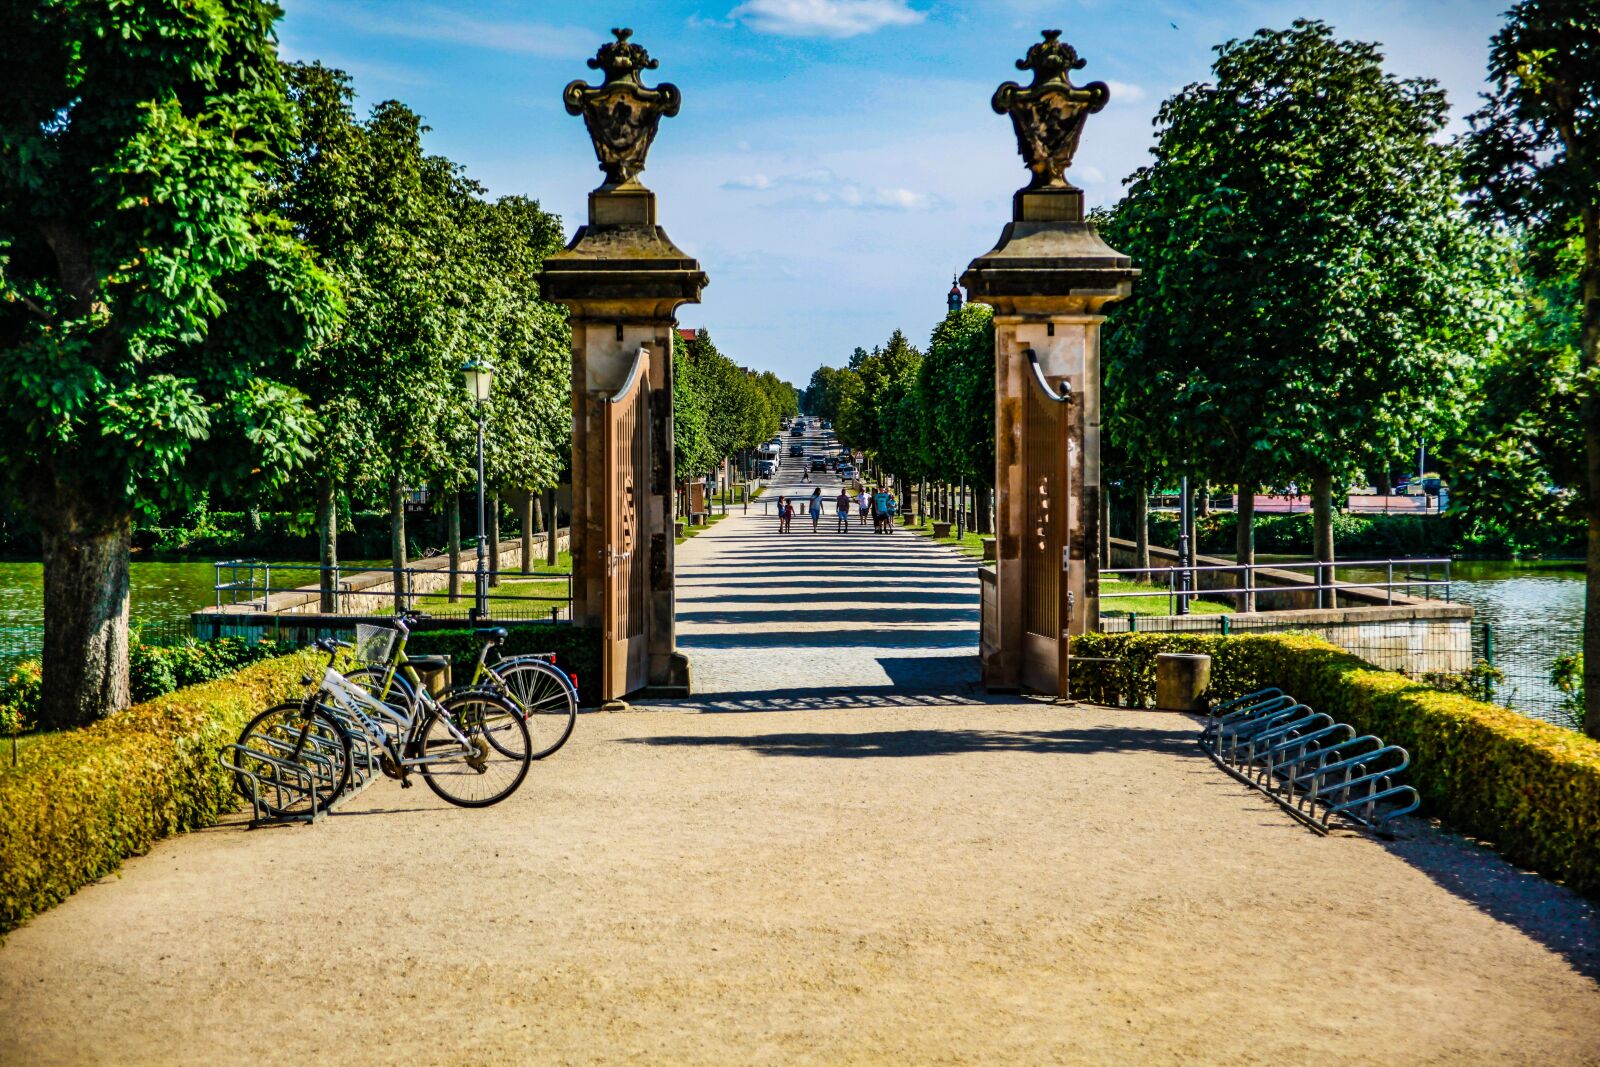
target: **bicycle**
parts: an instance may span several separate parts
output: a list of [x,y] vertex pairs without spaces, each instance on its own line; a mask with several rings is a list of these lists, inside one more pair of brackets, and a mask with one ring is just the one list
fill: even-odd
[[[497,658],[491,665],[487,655],[509,636],[505,628],[484,628],[473,631],[484,642],[468,681],[448,689],[446,696],[486,688],[511,702],[523,714],[533,745],[530,759],[544,759],[561,748],[570,737],[575,725],[578,706],[578,693],[575,680],[555,664],[554,653],[530,653]],[[375,699],[407,711],[415,704],[417,689],[395,665],[351,671],[346,677],[364,686]],[[412,666],[439,666],[446,657],[417,657],[404,660]],[[409,623],[427,617],[412,609],[400,616]]]
[[[416,696],[407,707],[377,699],[361,682],[351,680],[334,669],[339,649],[355,647],[332,638],[321,638],[315,645],[330,655],[320,686],[302,701],[282,703],[259,714],[242,732],[237,746],[246,752],[235,771],[238,787],[272,816],[318,814],[344,791],[351,777],[351,730],[366,738],[377,752],[378,770],[409,788],[414,770],[438,797],[461,807],[486,807],[506,799],[522,784],[531,761],[532,743],[522,713],[505,699],[486,689],[455,692],[437,700],[419,685],[420,680],[403,659],[404,641],[395,637],[410,632],[404,619],[397,619],[398,630],[358,626],[358,640],[368,662],[402,668]],[[276,785],[271,801],[258,796],[257,780]],[[298,780],[292,787],[283,781],[286,776]]]

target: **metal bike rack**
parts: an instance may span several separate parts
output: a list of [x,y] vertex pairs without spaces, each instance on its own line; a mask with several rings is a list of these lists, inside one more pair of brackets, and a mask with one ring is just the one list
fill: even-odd
[[[335,718],[350,739],[350,776],[345,789],[322,806],[317,803],[319,787],[324,788],[337,779],[337,760],[343,747],[313,731],[305,739],[311,751],[301,751],[292,763],[273,754],[273,750],[284,755],[293,755],[292,747],[283,740],[259,733],[253,740],[258,747],[248,747],[235,743],[223,747],[218,758],[220,766],[231,772],[252,805],[251,826],[292,822],[313,823],[367,788],[382,774],[378,752],[362,729],[342,709],[329,702],[321,707]],[[272,807],[281,808],[297,802],[308,802],[309,810],[300,814],[277,816],[267,815],[262,804],[267,797]],[[264,764],[274,769],[272,778],[264,778],[252,768]]]
[[1260,790],[1317,833],[1326,834],[1335,816],[1388,837],[1387,822],[1420,808],[1420,796],[1414,788],[1397,780],[1411,763],[1407,751],[1371,735],[1357,735],[1354,728],[1313,709],[1274,687],[1251,692],[1216,707],[1197,740],[1216,762],[1236,778]]

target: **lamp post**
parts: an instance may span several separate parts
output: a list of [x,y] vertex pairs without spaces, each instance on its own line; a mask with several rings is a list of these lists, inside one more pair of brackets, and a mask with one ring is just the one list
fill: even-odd
[[461,370],[466,390],[475,399],[477,415],[477,542],[475,584],[475,604],[472,612],[474,623],[487,619],[487,582],[485,537],[486,533],[484,444],[486,403],[490,394],[493,369],[487,362],[474,360],[464,365]]

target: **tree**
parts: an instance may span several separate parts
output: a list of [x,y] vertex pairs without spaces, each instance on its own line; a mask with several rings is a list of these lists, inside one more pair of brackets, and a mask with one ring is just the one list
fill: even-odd
[[1479,182],[1478,207],[1533,230],[1552,248],[1564,245],[1567,236],[1575,233],[1582,249],[1575,272],[1578,321],[1576,344],[1579,366],[1576,395],[1582,428],[1583,466],[1576,482],[1587,527],[1587,577],[1583,650],[1588,734],[1600,738],[1600,532],[1600,12],[1590,0],[1524,0],[1509,10],[1505,27],[1492,39],[1489,67],[1490,92],[1483,107],[1471,117],[1472,132],[1466,143],[1469,170]]
[[1218,47],[1213,83],[1187,86],[1159,108],[1155,161],[1137,172],[1109,236],[1141,265],[1140,292],[1118,316],[1109,394],[1122,410],[1125,450],[1152,444],[1182,472],[1199,474],[1197,458],[1239,483],[1243,500],[1261,477],[1310,480],[1314,496],[1317,559],[1333,560],[1331,498],[1336,483],[1380,456],[1437,433],[1505,313],[1496,243],[1460,209],[1457,153],[1436,140],[1448,116],[1444,95],[1430,79],[1399,80],[1385,73],[1376,45],[1337,41],[1325,23],[1298,20],[1286,31],[1265,30]]
[[137,500],[178,501],[214,484],[233,489],[282,481],[305,460],[317,425],[302,397],[283,380],[299,355],[331,326],[338,306],[331,287],[283,222],[268,212],[260,175],[289,150],[292,125],[272,41],[273,6],[258,0],[216,0],[182,6],[66,1],[11,8],[0,43],[8,90],[0,98],[0,373],[8,401],[0,416],[5,484],[41,527],[44,563],[43,724],[81,724],[128,702],[128,557],[131,516]]
[[987,532],[987,492],[992,489],[995,471],[995,353],[992,308],[982,304],[969,304],[945,317],[932,332],[927,356],[920,365],[919,393],[924,407],[921,424],[926,475],[946,480],[965,479],[979,488],[979,532]]

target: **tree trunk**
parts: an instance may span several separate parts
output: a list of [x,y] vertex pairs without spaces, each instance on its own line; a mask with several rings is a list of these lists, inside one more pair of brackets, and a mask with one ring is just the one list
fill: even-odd
[[[1253,565],[1255,561],[1255,549],[1253,533],[1254,505],[1254,487],[1242,483],[1237,486],[1236,499],[1236,563],[1243,567]],[[1255,612],[1255,592],[1253,586],[1253,573],[1249,571],[1240,571],[1238,585],[1245,592],[1236,599],[1236,610],[1243,612]]]
[[58,486],[58,502],[47,513],[38,515],[43,559],[43,673],[39,725],[48,729],[82,726],[129,704],[129,555],[132,522],[128,514],[104,515],[77,505]]
[[1581,361],[1590,381],[1582,403],[1586,485],[1585,515],[1587,520],[1585,612],[1582,645],[1584,659],[1585,731],[1591,737],[1600,739],[1600,206],[1590,205],[1581,212],[1585,256],[1581,279],[1583,302],[1580,338]]
[[487,498],[488,516],[488,553],[487,560],[488,566],[487,583],[490,588],[499,586],[500,558],[500,499],[497,491]]
[[1202,480],[1197,490],[1197,502],[1196,506],[1197,514],[1201,517],[1208,517],[1211,513],[1211,495],[1208,482]]
[[316,519],[319,543],[320,585],[320,612],[334,615],[339,609],[337,574],[338,555],[337,548],[338,521],[337,506],[337,486],[330,475],[325,477],[319,486]]
[[447,549],[449,562],[448,593],[448,602],[453,603],[459,602],[461,591],[461,568],[462,564],[460,491],[452,491],[448,494],[447,513]]
[[394,607],[397,612],[405,610],[408,606],[407,572],[407,545],[405,515],[405,496],[403,480],[399,472],[391,473],[390,485],[391,565]]
[[261,512],[258,506],[252,505],[247,508],[245,515],[246,523],[246,532],[253,537],[259,535],[262,530],[262,521]]
[[1141,482],[1135,486],[1134,516],[1135,522],[1135,559],[1134,566],[1140,570],[1134,579],[1141,582],[1149,581],[1150,557],[1149,522],[1149,483]]
[[990,503],[993,491],[987,486],[979,486],[976,491],[978,499],[978,532],[983,535],[993,535],[993,528]]
[[[1312,483],[1314,522],[1314,556],[1316,561],[1328,565],[1316,568],[1318,586],[1331,586],[1334,578],[1334,551],[1332,521],[1332,477],[1330,473],[1318,473],[1313,476]],[[1318,606],[1332,609],[1337,607],[1337,598],[1333,589],[1329,588],[1318,592]]]
[[546,565],[553,567],[558,563],[560,518],[557,505],[557,490],[553,487],[548,490],[546,495],[548,520],[546,527],[547,532],[546,547]]
[[521,573],[530,574],[534,569],[534,539],[535,520],[538,503],[536,493],[532,490],[524,490],[519,500],[520,509],[521,543]]

